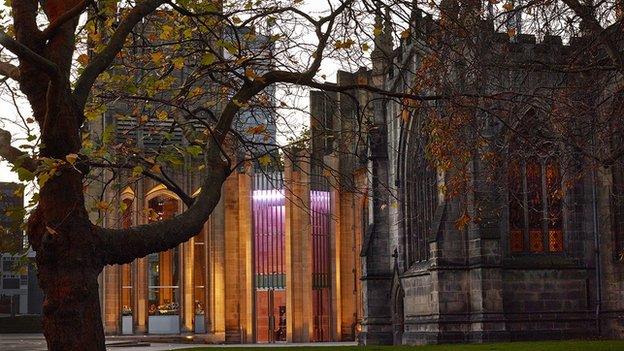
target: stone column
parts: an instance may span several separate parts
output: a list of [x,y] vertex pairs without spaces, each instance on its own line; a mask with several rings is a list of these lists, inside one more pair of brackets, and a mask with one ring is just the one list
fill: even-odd
[[[136,259],[133,274],[133,288],[135,296],[133,313],[134,317],[134,328],[135,334],[146,334],[148,331],[148,301],[147,257]],[[135,196],[134,207],[136,215],[134,224],[145,224],[147,221],[144,211],[147,207],[147,202],[145,199],[145,186],[144,182],[138,182]]]
[[340,216],[341,233],[340,242],[340,268],[339,272],[340,276],[341,298],[341,327],[342,340],[355,340],[354,334],[356,325],[358,321],[358,305],[359,293],[358,289],[359,277],[358,273],[359,261],[358,243],[357,236],[362,234],[356,229],[355,201],[355,197],[353,193],[349,192],[340,192],[340,207],[336,214]]
[[[113,335],[121,332],[121,281],[120,266],[115,265],[113,266],[106,266],[100,274],[98,278],[100,287],[100,298],[104,330],[105,334],[109,334]],[[119,215],[114,211],[102,212],[102,224],[106,227],[113,227],[118,225],[119,221]],[[108,191],[104,193],[103,201],[110,203],[116,200],[113,192]],[[102,176],[110,177],[110,171],[105,171]],[[100,218],[97,218],[92,214],[92,220],[99,222]],[[90,191],[99,191],[94,189],[90,189]]]
[[[470,311],[473,313],[470,340],[478,342],[500,340],[507,340],[507,336],[503,305],[503,285],[501,268],[502,264],[502,250],[500,225],[501,211],[499,188],[492,180],[488,180],[490,169],[479,161],[475,161],[473,174],[475,192],[470,198],[469,205],[472,215],[480,220],[477,224],[471,225],[468,231],[468,262],[470,266],[478,268],[469,269],[468,275],[470,289],[469,296]],[[448,310],[452,303],[440,304],[441,313],[455,313],[455,310]],[[445,287],[454,286],[453,282],[441,280],[440,285],[441,289]],[[457,301],[460,305],[462,301]]]
[[[208,304],[209,307],[207,311],[210,315],[211,328],[208,331],[213,334],[217,340],[224,340],[225,330],[225,254],[224,210],[225,194],[224,192],[219,203],[212,212],[209,223],[209,246],[210,246],[208,258],[210,261],[210,300]],[[225,184],[222,189],[225,190]]]
[[341,201],[342,195],[337,188],[333,187],[330,190],[330,210],[331,208],[330,240],[331,288],[331,338],[334,342],[342,340],[343,309],[342,302],[342,281],[341,277],[342,265],[343,230],[342,226],[343,219],[341,215]]
[[[361,253],[362,257],[362,282],[364,317],[362,321],[362,329],[359,342],[364,345],[387,344],[393,344],[393,336],[390,295],[392,290],[393,260],[390,245],[388,175],[387,136],[385,122],[376,121],[376,127],[370,134],[371,139],[369,169],[371,190],[369,194],[370,198],[368,209],[369,217],[366,221],[368,223],[364,237]],[[375,101],[376,119],[385,119],[385,103],[381,101]]]
[[182,281],[180,282],[181,294],[182,298],[181,305],[182,322],[181,329],[182,333],[192,333],[194,330],[194,288],[195,284],[194,279],[194,238],[191,238],[190,240],[180,245],[182,262],[181,269],[181,275]]
[[250,174],[240,173],[238,176],[238,203],[239,221],[238,225],[239,243],[239,248],[238,252],[239,256],[240,282],[242,290],[240,294],[242,342],[246,343],[252,341],[254,332],[253,327],[253,299],[254,295],[253,286],[253,262],[252,257],[253,242],[252,219],[252,178]]
[[239,213],[238,208],[239,204],[238,191],[238,174],[233,174],[225,181],[223,190],[224,204],[224,214],[225,224],[224,228],[225,238],[225,302],[224,310],[225,328],[225,342],[238,343],[242,342],[241,318],[241,291],[239,261]]
[[[204,307],[203,305],[204,313],[204,322],[203,329],[207,334],[211,334],[212,329],[213,317],[211,313],[212,308],[210,302],[213,295],[212,288],[213,283],[212,278],[210,250],[210,217],[204,224],[202,234],[204,239],[203,252],[203,258],[202,263],[205,268],[204,271],[204,284],[203,295]],[[211,337],[216,337],[213,333]]]
[[309,342],[313,336],[312,285],[312,255],[311,228],[309,208],[310,200],[310,184],[309,180],[310,168],[309,161],[297,162],[293,164],[290,160],[286,160],[284,176],[286,201],[285,228],[286,281],[287,337],[287,342]]
[[[623,183],[621,166],[617,165],[608,169],[599,169],[596,173],[598,204],[600,243],[601,276],[602,300],[601,313],[600,317],[602,337],[621,340],[624,336],[624,324],[619,314],[611,311],[620,311],[624,310],[624,271],[624,267],[620,261],[621,248],[618,244],[618,235],[622,235],[621,231],[622,220],[621,199],[615,204],[611,194],[621,194]],[[610,220],[613,218],[619,218],[619,220]],[[594,286],[593,293],[597,294]]]
[[[330,329],[331,340],[336,341],[342,340],[343,309],[342,304],[342,254],[343,240],[342,236],[343,230],[343,220],[341,203],[343,194],[340,191],[341,186],[340,181],[337,177],[328,177],[330,196],[330,263],[331,285],[331,308]],[[339,161],[337,157],[329,156],[324,157],[324,164],[330,169],[339,169]]]
[[148,313],[148,302],[147,297],[148,293],[147,265],[147,258],[141,258],[136,260],[135,271],[136,272],[134,281],[135,293],[135,311],[136,309],[135,316],[135,334],[143,334],[147,333]]
[[[362,286],[363,266],[360,254],[363,246],[363,241],[365,233],[364,221],[365,214],[364,209],[368,200],[366,196],[367,172],[366,168],[362,167],[354,172],[354,180],[356,192],[353,196],[353,264],[355,304],[355,311],[356,327],[359,328],[359,324],[364,316],[363,303],[363,293]],[[357,338],[358,329],[355,335]]]
[[252,340],[253,332],[253,316],[252,312],[253,300],[252,242],[251,203],[251,177],[246,174],[235,173],[226,180],[223,193],[224,203],[224,210],[222,214],[224,221],[225,280],[224,284],[225,290],[224,305],[225,342],[248,342]]
[[120,295],[121,290],[120,271],[120,266],[116,265],[114,266],[109,266],[105,267],[103,277],[104,301],[103,305],[104,315],[104,326],[106,334],[118,334],[121,332],[119,327],[121,321],[120,312],[121,308],[120,303],[121,296]]

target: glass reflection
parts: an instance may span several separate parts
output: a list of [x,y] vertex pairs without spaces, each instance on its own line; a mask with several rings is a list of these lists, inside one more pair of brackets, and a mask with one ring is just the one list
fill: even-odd
[[[179,292],[179,250],[177,247],[165,252],[151,254],[147,256],[148,272],[148,314],[151,316],[156,316],[179,315],[179,303],[180,299]],[[179,206],[178,201],[170,197],[162,196],[158,196],[149,201],[149,216],[150,222],[172,218],[178,211]]]

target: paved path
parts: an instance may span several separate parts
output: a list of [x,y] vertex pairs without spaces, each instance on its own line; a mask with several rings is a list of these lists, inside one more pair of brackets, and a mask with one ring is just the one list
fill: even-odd
[[[222,347],[227,348],[231,347],[260,348],[273,348],[287,346],[325,346],[329,347],[351,345],[355,343],[327,343],[305,344],[269,344],[223,345],[210,345],[170,343],[150,343],[150,346],[115,347],[111,346],[122,341],[115,338],[107,339],[108,351],[161,351],[181,349],[197,346],[210,347]],[[46,351],[47,349],[45,341],[42,335],[38,334],[0,334],[0,350],[5,351]]]
[[46,344],[44,339],[42,335],[24,334],[0,334],[0,350],[5,351],[22,351],[31,350],[35,351],[46,350]]

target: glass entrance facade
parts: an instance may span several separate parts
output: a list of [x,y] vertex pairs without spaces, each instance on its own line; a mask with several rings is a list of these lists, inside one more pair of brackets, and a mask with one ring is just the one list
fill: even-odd
[[312,258],[313,265],[312,272],[313,303],[314,323],[314,331],[313,340],[319,342],[331,340],[330,324],[331,312],[331,302],[330,235],[330,193],[327,191],[311,191],[310,204],[312,247],[313,251]]
[[286,341],[286,320],[288,311],[286,309],[285,238],[285,200],[282,177],[279,172],[267,175],[261,174],[254,177],[254,188],[252,197],[254,252],[254,284],[255,306],[255,329],[257,342],[275,342]]
[[[200,233],[187,242],[165,252],[151,254],[124,266],[106,267],[102,283],[107,332],[121,334],[201,334],[217,341],[273,343],[341,340],[340,333],[350,335],[357,320],[356,297],[335,294],[333,290],[341,288],[333,274],[347,274],[349,282],[354,281],[352,271],[338,270],[337,259],[345,260],[343,267],[353,264],[354,251],[344,249],[338,256],[332,232],[332,199],[328,190],[310,190],[310,186],[286,186],[282,172],[268,174],[231,176],[224,188],[221,201]],[[136,195],[129,190],[123,205],[123,215],[118,222],[121,227],[169,219],[182,211],[182,202],[162,186],[155,186],[145,193]],[[349,313],[336,318],[333,307],[334,295],[341,299],[340,306],[349,306]]]
[[194,237],[192,251],[193,249],[193,279],[194,291],[193,289],[194,305],[194,333],[206,333],[206,311],[208,295],[207,294],[207,272],[208,262],[206,252],[207,248],[206,231],[202,231],[201,233]]
[[[132,275],[133,264],[126,264],[120,267],[121,271],[121,314],[122,318],[121,325],[122,334],[133,334],[134,330],[133,325],[133,313],[134,309]],[[121,224],[122,228],[128,228],[132,226],[133,208],[134,199],[130,198],[124,198],[122,201],[122,215]]]
[[[165,252],[151,254],[147,256],[148,280],[148,313],[149,317],[148,328],[149,333],[159,334],[180,333],[180,290],[179,286],[180,278],[180,249],[177,247]],[[176,199],[165,196],[159,196],[150,200],[148,207],[150,221],[157,221],[173,217],[179,211],[179,203]]]

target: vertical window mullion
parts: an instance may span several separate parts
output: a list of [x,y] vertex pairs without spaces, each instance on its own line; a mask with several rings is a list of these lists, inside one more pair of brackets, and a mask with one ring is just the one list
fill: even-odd
[[417,261],[417,252],[418,228],[416,220],[417,216],[417,198],[416,194],[417,190],[417,186],[413,181],[409,191],[410,195],[410,201],[409,208],[407,213],[409,217],[410,229],[410,259],[413,264]]
[[530,251],[529,223],[529,215],[528,192],[527,176],[526,165],[526,160],[523,159],[520,166],[521,170],[522,192],[522,203],[524,220],[523,223],[523,243],[524,251]]
[[426,204],[427,198],[426,193],[427,191],[425,181],[425,174],[421,173],[419,178],[420,180],[420,196],[419,207],[421,211],[419,218],[419,236],[418,234],[419,250],[418,255],[419,261],[423,261],[422,252],[423,254],[423,238],[426,231],[426,223],[427,213]]
[[406,196],[405,202],[403,206],[404,210],[403,214],[406,227],[407,243],[407,253],[408,261],[411,265],[414,261],[413,244],[414,236],[413,229],[413,225],[411,221],[411,212],[413,207],[411,204],[413,200],[413,197],[411,193],[412,189],[411,183],[411,179],[406,177],[404,182],[406,188],[404,192]]
[[550,251],[549,239],[548,224],[548,194],[546,174],[546,164],[545,160],[540,160],[541,172],[542,207],[542,226],[544,251],[546,252]]
[[613,223],[615,231],[614,230],[615,252],[615,257],[619,259],[619,253],[624,250],[624,239],[622,233],[623,228],[621,219],[624,214],[622,210],[622,198],[624,195],[622,191],[624,187],[622,180],[622,169],[620,164],[616,164],[612,169],[613,187],[612,186],[611,203],[614,219]]

